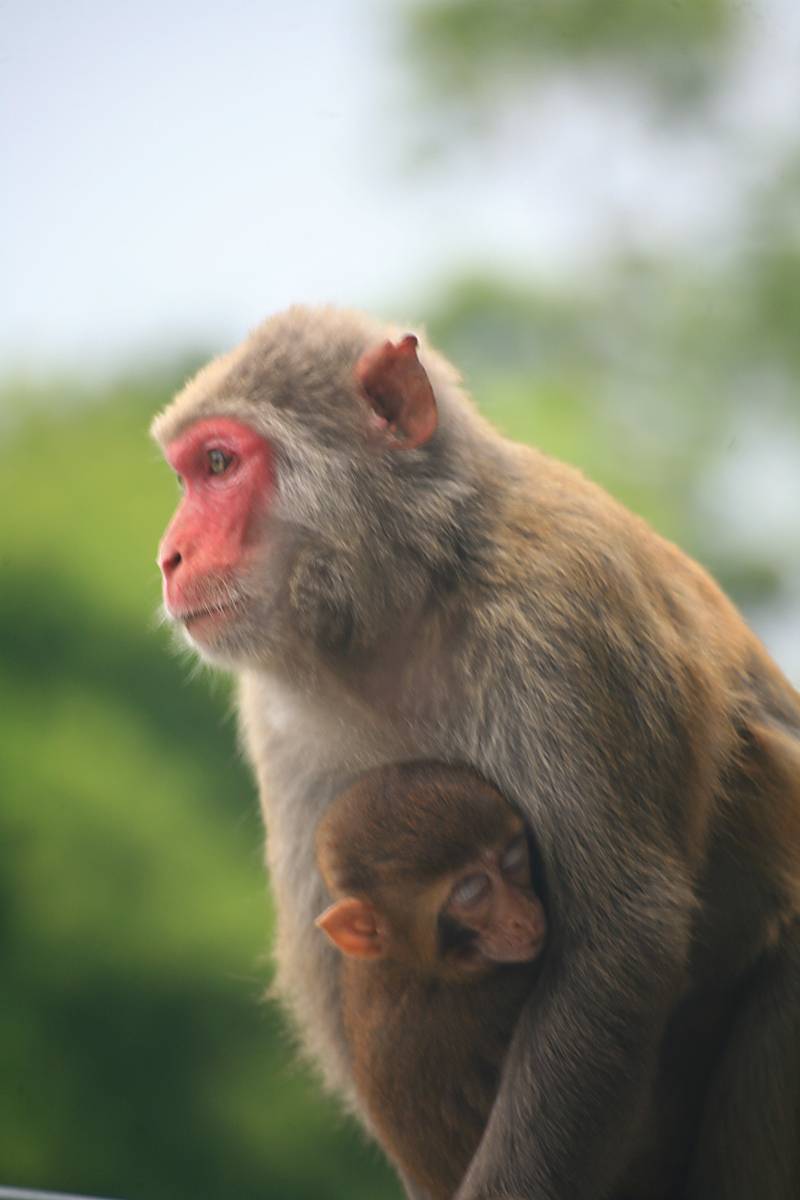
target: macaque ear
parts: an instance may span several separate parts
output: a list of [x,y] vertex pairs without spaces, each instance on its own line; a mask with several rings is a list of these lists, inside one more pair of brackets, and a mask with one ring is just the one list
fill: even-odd
[[368,902],[354,897],[348,897],[335,902],[316,919],[315,923],[343,954],[358,958],[379,958],[386,952],[385,936],[379,931],[376,911]]
[[435,397],[428,377],[417,356],[417,338],[409,333],[397,344],[387,341],[381,346],[363,353],[356,366],[356,377],[371,407],[377,427],[386,432],[394,449],[412,449],[421,446],[433,436],[437,427],[437,413]]

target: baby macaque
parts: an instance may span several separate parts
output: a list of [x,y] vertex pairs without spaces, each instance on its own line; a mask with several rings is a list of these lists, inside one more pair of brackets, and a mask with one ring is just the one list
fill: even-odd
[[495,789],[468,768],[416,762],[381,767],[363,776],[331,803],[317,830],[317,862],[334,901],[316,922],[343,955],[341,1005],[356,1087],[376,1135],[406,1180],[433,1200],[446,1200],[455,1194],[482,1136],[497,1090],[501,1069],[518,1013],[535,980],[546,931],[544,908],[534,888],[531,848],[523,820]]

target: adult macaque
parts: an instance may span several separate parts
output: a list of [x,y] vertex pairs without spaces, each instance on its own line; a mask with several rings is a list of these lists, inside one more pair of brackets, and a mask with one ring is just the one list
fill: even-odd
[[342,973],[342,1009],[356,1090],[380,1142],[406,1178],[432,1200],[450,1200],[464,1176],[486,1126],[517,1015],[535,980],[546,931],[543,905],[536,894],[528,838],[522,820],[495,789],[467,769],[422,762],[382,767],[364,775],[330,805],[317,830],[317,859],[323,878],[335,900],[316,921],[345,957]]
[[[800,1193],[800,699],[706,572],[575,471],[496,435],[463,395],[454,370],[431,349],[355,313],[295,308],[266,322],[238,348],[204,368],[155,422],[154,432],[186,491],[160,548],[166,610],[202,655],[239,673],[242,730],[258,775],[269,835],[268,856],[278,912],[278,987],[331,1083],[358,1105],[340,1013],[336,953],[312,926],[326,899],[314,860],[314,827],[331,798],[358,772],[393,760],[428,758],[470,764],[524,812],[536,834],[548,883],[548,948],[537,983],[520,1014],[487,1130],[458,1194],[460,1200],[513,1196],[549,1200],[596,1200],[632,1177],[643,1195],[733,1200],[795,1200]],[[686,1111],[686,1125],[661,1137],[661,1112]],[[696,1065],[697,1046],[714,1048]]]

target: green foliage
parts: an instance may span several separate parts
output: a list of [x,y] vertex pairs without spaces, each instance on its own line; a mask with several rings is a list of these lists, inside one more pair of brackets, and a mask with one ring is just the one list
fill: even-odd
[[539,81],[547,74],[564,67],[601,68],[638,85],[670,105],[688,109],[704,98],[714,81],[720,60],[736,27],[737,6],[729,0],[602,0],[493,0],[417,0],[408,7],[405,30],[406,58],[438,107],[450,112],[479,117],[493,102],[503,102],[519,90]]
[[[753,450],[749,437],[754,422],[764,443],[790,450],[800,464],[800,414],[789,308],[777,314],[746,285],[748,267],[737,261],[714,273],[669,261],[612,260],[598,282],[558,292],[475,273],[449,284],[427,314],[430,333],[465,370],[467,380],[493,422],[510,435],[577,464],[635,511],[700,559],[746,609],[777,596],[796,556],[790,541],[765,538],[744,546],[735,537],[739,512],[714,513],[710,499],[718,475],[732,471],[746,474]],[[771,318],[787,335],[764,336],[765,325]],[[783,273],[792,259],[774,252]],[[774,255],[762,244],[759,263]]]
[[265,998],[270,919],[261,858],[263,835],[252,783],[238,756],[227,686],[191,678],[188,659],[172,653],[153,616],[160,596],[153,551],[176,494],[175,483],[145,436],[149,417],[167,396],[168,387],[140,381],[122,385],[104,400],[76,388],[68,411],[56,407],[64,386],[36,395],[17,387],[0,396],[7,430],[0,510],[0,702],[3,714],[0,826],[0,953],[4,967],[0,1011],[0,1182],[146,1200],[246,1200],[397,1196],[399,1191],[383,1164],[295,1065],[287,1032]]

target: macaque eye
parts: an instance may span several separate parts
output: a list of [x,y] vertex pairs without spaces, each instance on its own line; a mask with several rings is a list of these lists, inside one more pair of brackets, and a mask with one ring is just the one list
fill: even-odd
[[231,455],[227,454],[219,448],[213,448],[207,451],[207,457],[210,473],[214,475],[220,475],[225,472],[233,460]]
[[176,478],[178,486],[181,491],[185,491],[185,487],[183,478],[180,474],[176,474]]
[[524,877],[525,881],[530,881],[530,865],[527,842],[525,835],[521,834],[515,837],[506,849],[500,861],[500,868],[502,873],[520,879]]
[[455,904],[459,907],[469,908],[473,906],[486,896],[490,888],[489,878],[484,874],[474,874],[464,878],[454,887],[450,897],[450,905]]

